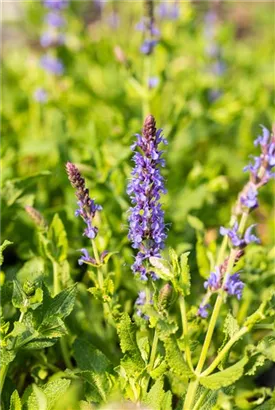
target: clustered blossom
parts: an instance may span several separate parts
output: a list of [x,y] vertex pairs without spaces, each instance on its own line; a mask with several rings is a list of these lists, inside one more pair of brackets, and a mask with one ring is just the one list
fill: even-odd
[[[254,157],[254,163],[247,166],[244,170],[250,172],[250,179],[239,195],[234,211],[236,218],[244,213],[248,214],[259,206],[258,201],[258,189],[269,181],[275,175],[271,172],[275,164],[275,139],[266,128],[262,126],[263,131],[263,135],[259,136],[254,142],[255,146],[261,145],[261,155],[258,157]],[[212,272],[206,282],[205,280],[204,287],[208,290],[198,310],[198,315],[204,318],[208,316],[208,310],[210,306],[208,302],[212,294],[222,288],[230,296],[235,296],[241,300],[244,284],[241,280],[239,272],[226,276],[228,261],[227,257],[223,263]],[[220,234],[228,237],[235,251],[234,266],[244,254],[246,246],[252,243],[260,243],[259,239],[252,231],[256,225],[252,223],[244,232],[240,232],[238,220],[237,220],[231,228],[220,227]]]
[[[165,162],[162,156],[163,151],[160,151],[158,147],[160,143],[168,143],[162,136],[162,129],[157,130],[155,120],[152,115],[148,115],[145,120],[142,132],[143,135],[137,134],[137,141],[133,144],[132,149],[135,153],[133,159],[135,165],[132,174],[132,178],[127,188],[127,193],[129,194],[133,206],[129,210],[130,214],[128,219],[129,223],[129,231],[128,238],[132,243],[132,247],[139,250],[132,267],[133,273],[139,273],[142,280],[148,280],[145,264],[151,256],[160,257],[160,251],[164,246],[164,242],[166,238],[166,229],[164,221],[164,213],[159,202],[161,194],[166,192],[164,186],[164,181],[159,168],[164,166]],[[154,272],[149,272],[152,278],[156,278]]]
[[157,12],[160,18],[164,20],[176,20],[179,18],[180,12],[179,2],[177,0],[172,3],[163,1],[158,5]]
[[143,42],[140,48],[140,53],[147,55],[151,55],[159,41],[159,36],[160,34],[158,29],[155,24],[154,18],[154,14],[153,1],[151,0],[147,0],[146,3],[147,12],[147,16],[144,16],[136,26],[136,30],[143,32],[145,37]]
[[238,222],[235,222],[234,226],[230,229],[223,227],[220,228],[220,234],[223,236],[227,235],[230,239],[233,246],[238,247],[244,247],[253,242],[258,243],[260,243],[260,241],[253,233],[252,235],[252,230],[256,225],[254,224],[247,228],[244,234],[243,238],[242,239],[238,233]]
[[95,216],[96,212],[102,210],[101,206],[96,204],[90,197],[88,188],[86,188],[85,183],[85,179],[81,175],[77,167],[69,161],[66,165],[66,169],[68,176],[69,180],[71,184],[76,190],[75,194],[78,200],[77,204],[79,208],[75,212],[75,216],[81,216],[87,226],[84,231],[83,235],[87,236],[88,238],[93,239],[97,236],[98,231],[97,227],[93,226],[93,220]]
[[[225,70],[225,65],[222,59],[221,52],[221,48],[216,40],[216,28],[218,17],[217,11],[213,8],[206,13],[204,21],[204,33],[207,44],[205,50],[206,55],[211,61],[209,68],[212,73],[217,77],[221,77]],[[221,95],[221,91],[217,88],[215,88],[210,91],[209,96],[210,100],[214,101]]]
[[[43,4],[47,11],[44,20],[46,27],[45,31],[41,34],[40,43],[43,48],[47,50],[45,54],[40,59],[40,66],[47,72],[53,75],[59,76],[64,73],[64,63],[49,51],[64,44],[65,40],[63,29],[66,23],[62,12],[68,5],[68,0],[44,0]],[[37,102],[44,103],[47,101],[46,91],[43,87],[39,87],[34,92],[34,98]]]

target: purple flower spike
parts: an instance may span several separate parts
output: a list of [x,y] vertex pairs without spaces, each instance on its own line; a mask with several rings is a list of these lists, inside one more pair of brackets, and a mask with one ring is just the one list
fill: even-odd
[[149,55],[153,52],[155,47],[158,43],[158,40],[150,39],[149,41],[148,39],[144,41],[140,48],[141,53],[146,54],[144,55]]
[[61,14],[59,12],[55,11],[52,11],[48,13],[47,14],[45,17],[45,22],[49,25],[57,28],[61,27],[65,25],[65,20]]
[[96,265],[96,260],[90,256],[87,250],[88,249],[83,248],[80,250],[83,254],[78,261],[79,266],[80,265],[84,265],[82,264],[85,263]]
[[47,91],[43,88],[37,88],[34,92],[33,96],[36,101],[42,103],[43,103],[47,102],[48,98]]
[[260,240],[255,235],[251,233],[252,229],[257,225],[254,224],[252,225],[246,229],[244,236],[244,240],[246,244],[253,243],[260,243]]
[[66,8],[68,5],[68,0],[44,0],[44,6],[50,9],[56,10],[60,10]]
[[233,245],[234,246],[238,247],[243,245],[243,240],[239,237],[237,233],[238,229],[238,223],[236,222],[232,228],[233,229],[229,229],[222,227],[220,229],[220,234],[223,236],[228,235]]
[[256,187],[250,185],[245,195],[241,196],[241,198],[240,199],[242,204],[252,210],[258,207],[258,199],[257,201],[258,192],[256,188]]
[[[65,38],[65,36],[64,35],[60,33],[49,32],[45,32],[41,35],[40,39],[40,43],[42,47],[46,48],[51,46],[55,46],[64,44]],[[62,70],[61,75],[63,71],[63,67]],[[51,63],[52,65],[53,68],[53,63]],[[57,63],[55,63],[56,65],[57,68]]]
[[224,288],[228,295],[232,296],[236,296],[239,301],[241,299],[244,286],[244,283],[240,280],[240,276],[239,273],[236,273],[230,276],[229,276],[227,280]]
[[48,55],[43,55],[40,61],[42,67],[47,71],[51,73],[56,75],[60,75],[63,74],[64,70],[64,67],[62,62],[58,59]]
[[71,184],[76,190],[77,204],[79,208],[75,211],[75,216],[81,216],[87,226],[83,234],[84,235],[93,240],[97,235],[99,229],[92,224],[96,212],[102,210],[102,206],[95,204],[94,200],[90,199],[89,192],[85,185],[85,179],[81,175],[77,167],[69,161],[66,165],[66,169],[68,176],[69,180]]
[[166,238],[166,229],[164,221],[164,213],[159,202],[161,194],[166,192],[164,186],[163,178],[160,173],[160,167],[164,166],[165,162],[162,158],[162,151],[158,150],[158,146],[161,142],[165,143],[166,141],[161,134],[161,130],[156,130],[154,116],[148,115],[145,120],[142,135],[137,134],[137,141],[133,144],[132,148],[135,152],[133,158],[135,166],[132,172],[132,178],[127,188],[127,192],[130,197],[133,206],[129,209],[130,214],[128,219],[129,223],[129,231],[128,238],[132,243],[132,247],[139,250],[132,267],[133,273],[139,273],[142,280],[147,280],[149,275],[154,279],[156,279],[155,273],[146,271],[146,261],[153,256],[160,257],[160,251],[164,246],[164,242]]
[[179,6],[176,1],[172,4],[170,4],[165,2],[161,2],[157,10],[159,15],[161,19],[174,20],[178,19],[179,17],[180,11]]
[[266,146],[268,143],[270,137],[270,133],[268,129],[262,125],[261,126],[263,131],[263,135],[262,136],[258,136],[254,142],[255,147],[256,146],[260,145],[262,146]]
[[209,304],[205,304],[204,306],[203,302],[199,307],[197,314],[203,318],[207,318],[209,314],[208,309],[212,306]]
[[210,288],[211,292],[212,291],[218,290],[221,286],[221,276],[220,269],[217,267],[216,267],[214,272],[211,272],[209,277],[207,281],[204,282],[204,285],[205,289]]
[[157,86],[159,83],[159,78],[157,77],[150,77],[148,80],[148,87],[151,89],[157,87]]

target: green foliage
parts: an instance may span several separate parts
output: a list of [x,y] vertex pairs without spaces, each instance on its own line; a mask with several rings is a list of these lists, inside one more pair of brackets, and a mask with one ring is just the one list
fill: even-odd
[[[259,123],[271,128],[274,85],[271,66],[273,59],[273,23],[271,4],[254,4],[250,7],[231,2],[217,4],[189,2],[176,2],[180,10],[178,19],[161,18],[159,7],[161,2],[155,2],[154,22],[160,33],[158,43],[150,57],[139,52],[145,34],[134,28],[144,15],[143,2],[72,2],[59,12],[67,22],[60,30],[66,42],[45,49],[39,43],[39,36],[48,29],[44,18],[48,12],[41,2],[18,2],[15,6],[3,5],[3,94],[6,98],[1,111],[3,137],[1,147],[2,161],[1,230],[3,241],[0,248],[1,322],[1,409],[8,410],[129,409],[136,405],[153,410],[182,410],[190,382],[198,384],[191,408],[196,410],[273,409],[275,405],[270,389],[259,387],[259,375],[268,384],[268,370],[275,360],[274,317],[274,222],[272,206],[273,185],[268,182],[259,193],[259,208],[249,215],[249,225],[261,221],[256,229],[262,244],[250,244],[234,268],[245,284],[243,298],[228,297],[220,290],[223,301],[215,322],[201,371],[196,370],[211,318],[215,295],[205,294],[204,281],[216,266],[219,252],[223,253],[221,263],[229,256],[231,243],[221,250],[220,226],[229,226],[234,202],[249,176],[241,170],[259,150],[252,144],[259,131]],[[168,237],[160,257],[152,256],[146,264],[147,271],[154,271],[160,279],[143,282],[130,269],[137,250],[132,248],[127,237],[129,200],[126,189],[132,166],[130,147],[148,112],[152,112],[169,143],[163,154],[167,165],[161,171],[168,194],[161,197]],[[75,163],[83,176],[90,195],[104,209],[95,215],[93,224],[100,229],[93,244],[82,234],[85,227],[82,218],[74,216],[77,199],[63,167],[68,160]],[[64,62],[64,75],[56,76],[42,70],[40,59],[44,53],[53,54]],[[96,246],[98,259],[79,266],[80,250],[87,249],[93,259]],[[33,94],[38,87],[46,88],[47,102],[38,103]],[[198,317],[198,306],[203,302],[210,304],[208,319]],[[136,305],[138,292],[146,290],[145,305]],[[159,83],[154,89],[147,86],[149,77],[157,77]],[[216,367],[205,377],[200,376],[217,358]],[[207,14],[217,12],[216,19],[207,27]],[[243,328],[246,332],[231,344],[232,339]],[[216,57],[208,54],[217,49]],[[225,67],[220,75],[215,71]]]
[[244,367],[249,359],[245,355],[243,358],[233,365],[229,367],[224,370],[220,371],[209,376],[203,377],[200,378],[200,382],[203,386],[212,390],[217,390],[223,387],[229,386],[235,382],[240,379],[244,371]]

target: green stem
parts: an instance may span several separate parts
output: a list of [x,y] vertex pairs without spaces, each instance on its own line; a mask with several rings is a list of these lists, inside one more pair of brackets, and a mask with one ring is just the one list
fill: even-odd
[[[102,271],[100,267],[98,267],[97,270],[97,274],[98,282],[100,289],[103,289],[104,281],[103,275]],[[91,240],[93,249],[94,256],[96,261],[99,266],[100,264],[100,259],[98,250],[96,244],[94,240]]]
[[218,355],[208,368],[201,374],[201,378],[207,376],[212,373],[228,352],[235,342],[237,342],[243,335],[247,333],[249,329],[247,327],[243,327],[230,339],[219,353]]
[[[223,291],[218,296],[216,300],[206,335],[198,363],[195,372],[199,377],[203,368],[211,342],[214,331],[219,314],[223,301]],[[187,407],[184,403],[184,410],[191,410],[192,406],[195,396],[199,381],[197,379],[195,382],[191,382],[188,389],[185,401],[191,407]],[[232,248],[228,261],[227,272],[224,278],[224,284],[232,269],[235,261],[236,251]]]
[[187,392],[184,403],[183,410],[192,410],[193,408],[193,403],[197,389],[199,384],[199,380],[198,379],[194,381],[193,381],[190,383],[189,384]]
[[144,59],[144,90],[146,90],[146,94],[145,92],[142,99],[142,105],[143,119],[150,113],[149,94],[148,79],[149,81],[150,71],[150,64],[151,66],[150,56],[145,56]]
[[192,362],[190,347],[189,343],[188,324],[186,310],[185,299],[182,295],[179,300],[182,322],[183,333],[185,346],[185,350],[186,360],[189,366],[192,371],[194,370]]

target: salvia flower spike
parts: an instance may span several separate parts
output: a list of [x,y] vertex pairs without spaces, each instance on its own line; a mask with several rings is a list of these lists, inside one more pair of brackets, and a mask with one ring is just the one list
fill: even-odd
[[[162,136],[162,129],[157,130],[155,119],[151,114],[145,118],[142,134],[136,134],[137,139],[131,148],[134,152],[133,160],[135,164],[132,173],[132,178],[127,188],[127,192],[130,197],[132,205],[129,211],[129,231],[128,238],[132,243],[132,247],[139,250],[132,268],[133,272],[139,274],[142,280],[148,280],[148,273],[145,265],[151,256],[160,257],[160,251],[164,246],[164,242],[166,238],[166,227],[164,221],[164,213],[159,202],[161,194],[166,192],[164,186],[164,180],[160,172],[160,167],[165,167],[165,162],[162,156],[163,151],[159,150],[158,146],[161,143],[167,144],[166,140]],[[154,272],[150,272],[151,278],[156,279]]]
[[98,231],[97,227],[93,225],[93,220],[95,216],[96,212],[102,210],[102,206],[95,204],[94,200],[90,198],[88,189],[85,185],[85,179],[81,175],[77,167],[69,161],[66,165],[66,169],[68,176],[69,180],[71,184],[76,190],[75,194],[78,200],[77,202],[78,208],[75,213],[75,216],[81,216],[87,226],[83,234],[84,235],[93,240],[97,235]]
[[[270,180],[275,174],[271,171],[275,164],[275,136],[271,135],[268,129],[262,126],[262,135],[258,136],[254,142],[254,146],[260,146],[262,152],[258,157],[254,157],[254,163],[245,167],[244,171],[250,171],[250,179],[238,196],[238,199],[232,213],[236,222],[230,228],[220,227],[220,235],[228,237],[231,245],[235,250],[234,267],[240,258],[244,255],[244,251],[247,245],[251,243],[260,243],[259,239],[252,231],[256,225],[253,224],[240,232],[240,226],[239,217],[247,216],[251,212],[259,206],[258,201],[258,190]],[[208,280],[204,282],[204,286],[207,290],[205,297],[198,310],[198,315],[204,318],[208,316],[207,310],[210,306],[207,302],[210,298],[212,294],[222,288],[229,296],[235,296],[241,300],[244,284],[240,278],[240,274],[237,272],[233,274],[227,271],[228,258],[221,265],[215,268],[215,271],[210,273]]]

